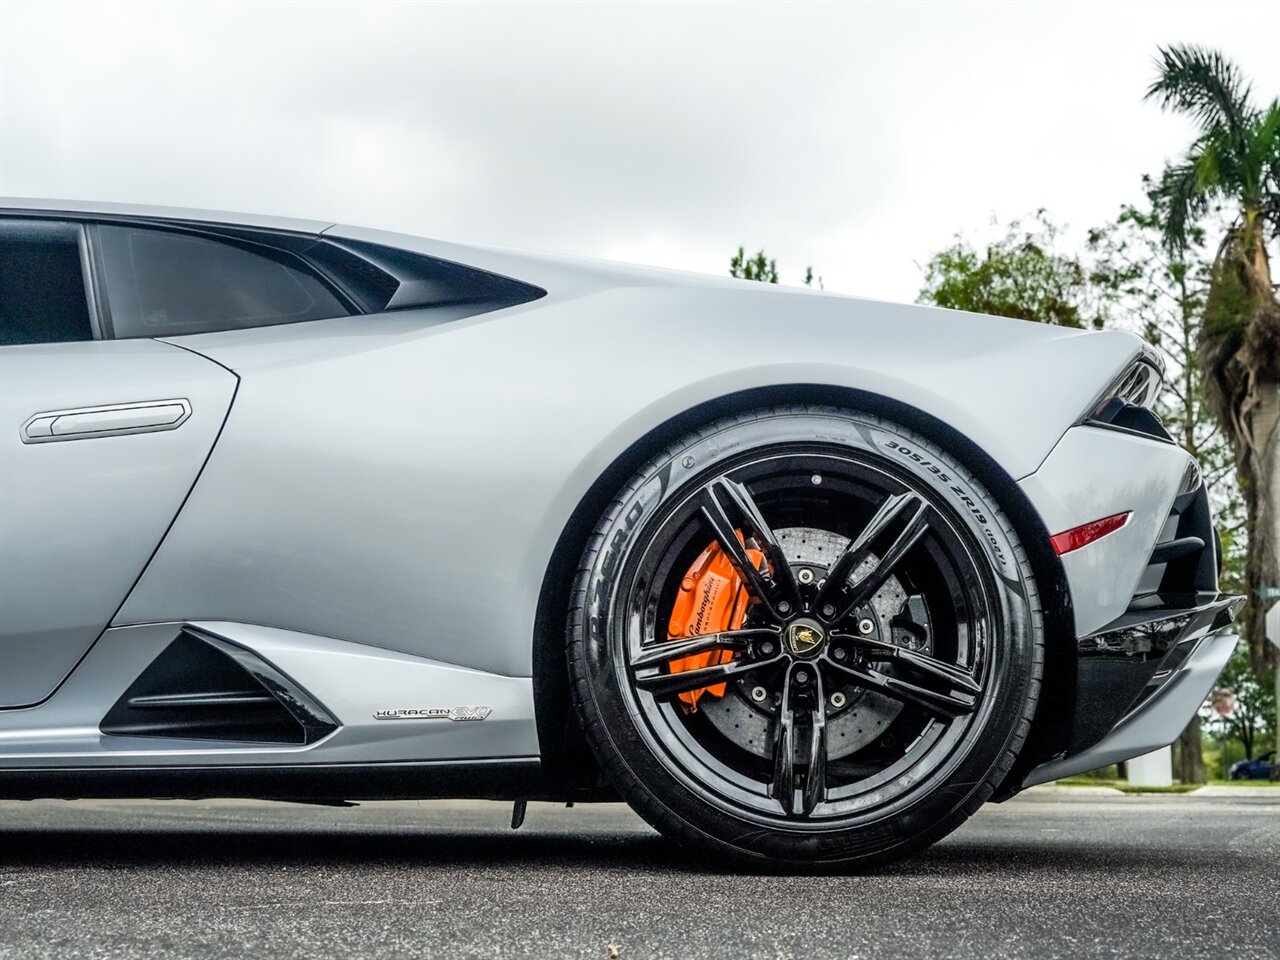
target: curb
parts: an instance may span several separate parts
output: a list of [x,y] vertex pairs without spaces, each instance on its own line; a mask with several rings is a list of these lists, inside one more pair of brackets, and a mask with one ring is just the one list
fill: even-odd
[[1172,791],[1155,788],[1147,792],[1138,787],[1122,790],[1108,785],[1088,786],[1078,785],[1060,786],[1053,782],[1034,786],[1020,792],[1024,795],[1094,797],[1141,796],[1177,797],[1194,796],[1209,798],[1242,797],[1265,797],[1280,801],[1280,786],[1262,782],[1256,786],[1238,787],[1234,786],[1208,785],[1185,791]]
[[1205,797],[1266,797],[1276,800],[1280,800],[1280,784],[1259,781],[1256,785],[1236,786],[1206,785],[1188,793]]

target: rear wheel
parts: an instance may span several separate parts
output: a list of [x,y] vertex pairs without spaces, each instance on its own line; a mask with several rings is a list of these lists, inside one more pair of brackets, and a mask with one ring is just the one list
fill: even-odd
[[946,834],[984,802],[1008,770],[1027,733],[1038,693],[1044,643],[1036,589],[1017,537],[992,498],[958,462],[935,444],[883,419],[827,408],[787,407],[731,418],[690,436],[658,456],[623,489],[595,530],[575,583],[567,637],[574,693],[590,744],[611,780],[636,810],[664,833],[728,855],[795,864],[870,862],[904,854]]

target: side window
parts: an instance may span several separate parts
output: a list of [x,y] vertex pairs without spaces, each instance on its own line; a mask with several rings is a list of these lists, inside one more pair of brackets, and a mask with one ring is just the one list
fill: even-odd
[[154,337],[211,332],[346,316],[351,312],[323,282],[290,256],[261,247],[226,242],[197,235],[144,228],[103,224],[96,227],[106,303],[112,335],[117,338]]
[[82,264],[83,230],[79,225],[49,221],[0,219],[0,345],[30,344],[90,340],[94,339]]

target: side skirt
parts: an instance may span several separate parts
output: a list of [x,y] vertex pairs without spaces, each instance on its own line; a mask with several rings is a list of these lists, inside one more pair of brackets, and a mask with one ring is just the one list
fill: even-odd
[[313,801],[420,799],[487,799],[492,800],[565,799],[547,784],[538,757],[515,759],[474,760],[465,762],[390,762],[366,764],[312,764],[232,767],[224,766],[157,768],[86,768],[64,769],[35,768],[0,770],[0,798],[25,800],[42,798],[65,799],[114,798],[198,799],[225,798]]

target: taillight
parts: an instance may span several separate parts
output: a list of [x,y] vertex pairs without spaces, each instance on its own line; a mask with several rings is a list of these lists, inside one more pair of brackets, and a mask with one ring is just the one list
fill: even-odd
[[1051,537],[1051,544],[1056,554],[1060,556],[1083,547],[1119,529],[1127,524],[1133,512],[1125,512],[1087,523]]

